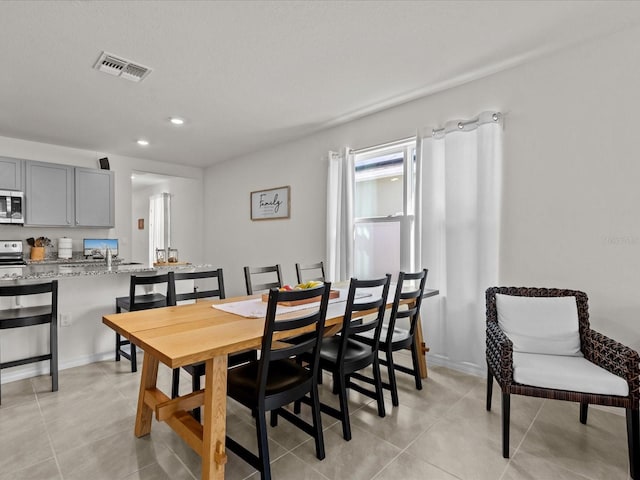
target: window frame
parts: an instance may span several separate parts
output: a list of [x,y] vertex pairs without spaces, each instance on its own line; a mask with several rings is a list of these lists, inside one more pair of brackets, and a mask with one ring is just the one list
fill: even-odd
[[[385,155],[397,151],[402,153],[403,161],[403,196],[402,200],[403,214],[394,214],[383,216],[372,216],[356,217],[355,212],[357,208],[354,202],[354,214],[353,221],[354,227],[359,224],[372,223],[383,223],[394,222],[399,224],[400,236],[400,270],[409,271],[414,259],[414,236],[413,232],[415,227],[414,197],[416,193],[415,189],[417,137],[411,137],[400,140],[353,151],[354,159],[354,184],[357,184],[356,177],[356,168],[358,161],[365,160]],[[354,255],[356,254],[354,243]]]

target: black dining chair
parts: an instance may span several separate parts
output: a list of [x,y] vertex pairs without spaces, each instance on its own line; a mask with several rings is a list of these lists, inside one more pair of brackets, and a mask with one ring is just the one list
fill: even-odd
[[[394,407],[399,405],[397,382],[395,372],[396,370],[413,376],[415,381],[416,389],[421,390],[422,384],[418,362],[420,353],[416,335],[416,330],[420,315],[420,309],[428,272],[427,268],[419,272],[411,273],[400,272],[398,278],[395,294],[388,323],[383,325],[378,346],[378,351],[385,354],[385,358],[379,360],[382,365],[387,367],[389,383],[383,382],[383,387],[390,390]],[[394,363],[393,352],[410,348],[412,359],[412,368]],[[370,345],[374,345],[373,331],[369,331],[355,337],[359,340]],[[408,319],[408,324],[403,328],[397,325],[398,319]],[[408,302],[407,308],[402,307],[401,302]],[[413,287],[406,288],[408,282],[413,282]],[[364,382],[369,379],[363,378]]]
[[58,348],[57,329],[58,285],[57,279],[50,282],[33,284],[0,286],[0,297],[22,297],[36,295],[49,295],[49,300],[47,304],[25,307],[21,306],[0,310],[0,330],[26,327],[49,324],[49,354],[35,355],[1,363],[0,370],[22,365],[44,361],[49,361],[49,368],[52,381],[52,392],[58,391]]
[[[226,436],[226,447],[261,472],[262,480],[271,479],[266,419],[266,412],[271,411],[271,424],[276,427],[278,418],[282,417],[314,438],[317,458],[323,460],[325,455],[317,381],[320,345],[323,333],[330,288],[330,283],[316,288],[294,291],[280,291],[276,288],[270,289],[260,359],[228,371],[228,395],[252,411],[256,424],[258,451],[257,456],[232,438]],[[321,301],[315,304],[312,311],[302,309],[296,317],[276,320],[278,302],[304,301],[321,295]],[[294,402],[308,393],[312,414],[312,423],[310,424],[284,407]],[[294,343],[287,343],[287,338],[299,334],[300,329],[312,329],[316,333],[301,340],[299,335]],[[305,367],[296,359],[302,353],[307,353]]]
[[[333,374],[333,391],[339,395],[340,408],[336,409],[326,404],[321,404],[321,410],[342,422],[343,436],[348,442],[351,438],[347,391],[350,388],[376,400],[379,417],[386,416],[378,355],[378,343],[381,333],[391,277],[388,273],[385,277],[379,279],[365,280],[351,279],[340,334],[323,339],[320,352],[320,368]],[[355,339],[356,335],[361,335],[368,331],[373,331],[371,345]],[[366,379],[365,383],[374,383],[374,391],[352,381]],[[372,379],[367,378],[361,371],[371,365]],[[297,402],[295,408],[299,409],[300,402]],[[302,402],[308,403],[310,399],[306,398]]]
[[[281,268],[279,264],[263,267],[253,267],[245,266],[244,269],[245,282],[247,295],[252,295],[256,292],[267,290],[274,288],[279,288],[283,286]],[[256,283],[256,276],[258,276],[258,280],[263,283]]]
[[320,281],[325,282],[325,276],[324,265],[322,261],[316,263],[307,264],[295,263],[298,284],[301,284],[311,280]]
[[[180,282],[190,282],[189,287],[190,291],[179,293],[175,295],[177,301],[195,301],[212,298],[225,299],[224,277],[222,268],[212,270],[193,272],[178,272],[174,273],[175,288],[176,292],[181,291]],[[184,366],[183,369],[191,375],[193,392],[199,391],[201,387],[200,379],[205,373],[205,362]],[[257,358],[257,352],[254,350],[250,351],[229,355],[228,364],[230,368],[246,363]],[[176,398],[179,393],[180,368],[173,369],[172,384],[172,398]],[[199,407],[191,412],[195,419],[200,421],[201,417]],[[217,285],[213,286],[214,281]]]
[[[174,275],[174,271],[164,274],[148,276],[131,275],[130,284],[129,295],[125,297],[116,297],[116,313],[136,311],[176,305]],[[116,352],[115,360],[120,361],[121,357],[127,358],[131,363],[131,372],[137,372],[137,364],[136,347],[127,340],[122,338],[120,334],[116,333],[116,342],[115,346]],[[156,292],[137,294],[138,287],[146,287],[159,285],[160,284],[166,284],[166,295],[161,293]],[[126,352],[121,348],[125,345],[130,345],[130,351]]]

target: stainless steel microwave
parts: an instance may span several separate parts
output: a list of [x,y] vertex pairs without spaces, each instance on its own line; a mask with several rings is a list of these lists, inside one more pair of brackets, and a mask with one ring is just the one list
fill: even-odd
[[0,224],[4,224],[8,223],[15,224],[24,224],[24,196],[22,192],[0,190]]

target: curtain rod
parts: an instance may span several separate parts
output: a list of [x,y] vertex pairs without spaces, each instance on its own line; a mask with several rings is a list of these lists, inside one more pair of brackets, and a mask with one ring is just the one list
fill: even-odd
[[[472,130],[478,127],[477,126],[482,124],[501,121],[503,114],[500,112],[484,112],[471,120],[453,121],[447,122],[444,127],[432,129],[431,136],[435,137],[443,135],[448,132],[451,132],[456,130]],[[465,128],[467,127],[473,127],[471,128]]]

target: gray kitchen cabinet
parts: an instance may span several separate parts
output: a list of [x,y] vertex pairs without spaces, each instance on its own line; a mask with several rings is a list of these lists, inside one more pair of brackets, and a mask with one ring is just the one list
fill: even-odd
[[0,157],[0,190],[15,190],[20,191],[24,188],[22,180],[22,171],[23,161],[19,159],[4,157]]
[[25,225],[38,226],[73,226],[74,222],[74,167],[70,166],[27,160],[25,174],[26,178],[25,187],[25,204],[26,208]]
[[75,225],[85,227],[114,227],[115,221],[115,217],[114,210],[115,206],[114,195],[114,172],[107,170],[103,170],[75,167]]

